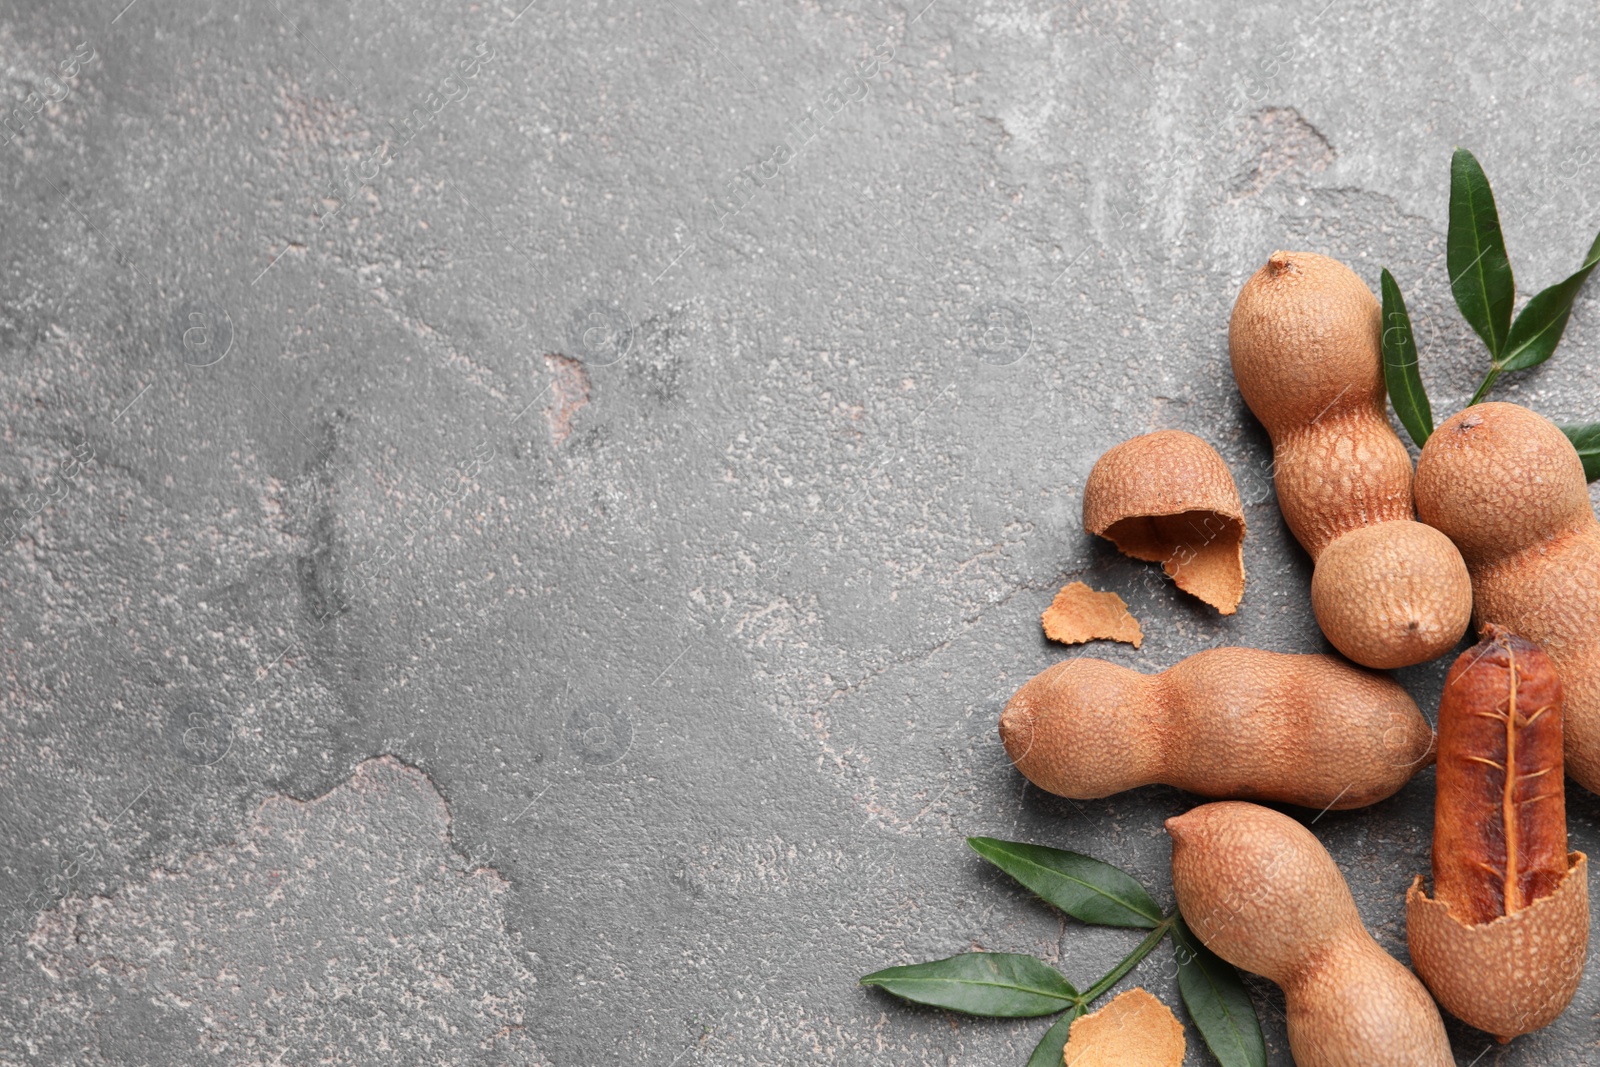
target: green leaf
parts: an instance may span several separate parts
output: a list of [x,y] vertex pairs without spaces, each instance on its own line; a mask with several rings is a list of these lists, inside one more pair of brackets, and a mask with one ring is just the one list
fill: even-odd
[[1560,427],[1575,447],[1583,463],[1586,480],[1592,482],[1600,478],[1600,422],[1581,425],[1565,425]]
[[1513,323],[1501,362],[1503,370],[1514,371],[1532,368],[1548,359],[1562,336],[1576,295],[1600,259],[1600,235],[1596,236],[1580,269],[1564,280],[1541,291],[1531,299]]
[[974,952],[934,961],[879,970],[860,979],[862,985],[877,986],[907,1000],[975,1015],[997,1017],[1032,1017],[1056,1013],[1077,1003],[1077,991],[1059,972],[1032,956],[1006,953]]
[[1050,903],[1083,922],[1104,925],[1150,929],[1162,923],[1161,910],[1138,882],[1115,866],[1073,852],[985,837],[970,837],[967,842],[974,851]]
[[1419,448],[1425,444],[1433,429],[1431,407],[1420,377],[1416,344],[1403,296],[1389,271],[1385,268],[1381,273],[1383,331],[1381,344],[1385,377],[1390,398],[1397,416]]
[[1180,992],[1189,1014],[1214,1056],[1223,1067],[1265,1067],[1267,1061],[1264,1041],[1254,1006],[1237,970],[1205,947],[1180,918],[1174,927],[1173,938]]
[[1464,317],[1486,344],[1497,362],[1506,346],[1514,300],[1514,279],[1501,232],[1493,195],[1487,178],[1474,156],[1467,150],[1457,148],[1452,159],[1447,250],[1447,269],[1455,299]]
[[1027,1067],[1062,1067],[1064,1058],[1064,1049],[1069,1036],[1072,1022],[1082,1015],[1085,1009],[1080,1005],[1066,1012],[1048,1029],[1028,1060]]

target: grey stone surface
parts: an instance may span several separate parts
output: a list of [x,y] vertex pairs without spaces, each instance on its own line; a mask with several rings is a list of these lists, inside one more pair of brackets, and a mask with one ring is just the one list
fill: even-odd
[[[999,748],[994,721],[1015,685],[1068,653],[1043,641],[1036,616],[1068,577],[1120,592],[1146,625],[1146,647],[1091,652],[1151,671],[1219,642],[1303,652],[1326,648],[1307,609],[1308,560],[1283,529],[1266,476],[1269,450],[1226,369],[1226,319],[1236,289],[1275,246],[1338,254],[1372,284],[1387,265],[1408,293],[1436,411],[1465,403],[1485,357],[1451,305],[1442,264],[1449,150],[1472,146],[1495,181],[1514,265],[1529,292],[1571,271],[1600,223],[1594,187],[1600,87],[1589,56],[1600,18],[1589,4],[1093,3],[461,4],[50,0],[0,8],[0,62],[12,120],[0,149],[1,514],[0,763],[0,1063],[1022,1064],[1044,1026],[919,1011],[854,985],[866,970],[980,947],[1038,953],[1087,984],[1134,943],[1128,932],[1077,927],[983,867],[961,840],[979,832],[1069,846],[1126,866],[1170,903],[1164,818],[1194,801],[1164,788],[1079,805],[1026,788]],[[1238,615],[1224,620],[1081,532],[1078,493],[1096,455],[1127,436],[1165,426],[1200,432],[1228,458],[1249,504],[1248,589]],[[1402,893],[1428,859],[1432,773],[1386,803],[1316,821],[1381,943],[1403,955]],[[1499,391],[1561,421],[1600,418],[1600,327],[1588,292],[1555,359]],[[1592,975],[1558,1024],[1503,1049],[1452,1023],[1461,1064],[1580,1064],[1592,1059],[1600,980]],[[1574,846],[1596,853],[1600,800],[1569,789]],[[1280,995],[1253,984],[1275,1064],[1288,1063]],[[1444,663],[1398,672],[1431,713]],[[1135,977],[1175,1004],[1175,984],[1155,956]]]

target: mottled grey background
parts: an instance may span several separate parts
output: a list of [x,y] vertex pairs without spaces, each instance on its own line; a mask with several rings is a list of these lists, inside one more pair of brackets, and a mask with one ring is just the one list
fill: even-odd
[[[1266,477],[1267,441],[1240,402],[1226,365],[1226,317],[1239,284],[1278,246],[1337,254],[1373,285],[1386,264],[1407,291],[1437,412],[1463,404],[1486,356],[1451,307],[1442,263],[1449,151],[1473,147],[1496,184],[1514,265],[1528,293],[1572,271],[1600,224],[1595,7],[1582,3],[954,3],[497,2],[29,0],[0,8],[7,144],[0,145],[0,375],[3,379],[0,772],[0,1064],[1022,1064],[1045,1023],[981,1021],[912,1008],[854,984],[865,971],[979,947],[1041,954],[1086,986],[1134,943],[1136,934],[1075,926],[983,866],[961,840],[976,832],[1069,846],[1126,866],[1170,902],[1165,819],[1194,800],[1162,787],[1081,805],[1026,788],[997,744],[996,714],[1022,679],[1071,653],[1042,640],[1037,613],[1074,576],[1128,598],[1149,640],[1091,652],[1152,671],[1216,643],[1323,650],[1307,604],[1308,560],[1283,530]],[[1229,459],[1248,501],[1247,597],[1226,620],[1081,532],[1080,486],[1100,451],[1161,426],[1199,432]],[[1385,804],[1316,822],[1383,945],[1403,954],[1402,893],[1427,860],[1432,772]],[[1560,420],[1600,418],[1600,297],[1590,288],[1553,362],[1497,391]],[[1562,1021],[1505,1049],[1452,1024],[1461,1064],[1579,1064],[1595,1057],[1600,978],[1592,974]],[[1280,994],[1253,982],[1275,1064],[1288,1064]],[[1595,853],[1600,800],[1571,792],[1574,845]],[[1444,663],[1399,672],[1431,715]],[[1163,949],[1134,977],[1177,1004]]]

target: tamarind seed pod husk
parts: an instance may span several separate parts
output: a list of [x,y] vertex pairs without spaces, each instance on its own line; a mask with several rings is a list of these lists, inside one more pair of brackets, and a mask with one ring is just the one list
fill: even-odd
[[1234,614],[1245,587],[1242,543],[1246,532],[1242,503],[1231,472],[1219,454],[1205,440],[1184,431],[1164,430],[1134,437],[1110,449],[1097,460],[1085,484],[1082,509],[1085,530],[1112,541],[1122,553],[1138,559],[1159,563],[1178,587],[1213,606],[1223,615]]
[[1407,894],[1407,937],[1416,970],[1445,1010],[1503,1042],[1549,1024],[1565,1010],[1579,986],[1587,953],[1589,923],[1586,856],[1568,851],[1563,773],[1563,683],[1551,659],[1539,646],[1492,623],[1480,643],[1457,658],[1446,678],[1440,709],[1433,863],[1434,897],[1427,896],[1419,874]]

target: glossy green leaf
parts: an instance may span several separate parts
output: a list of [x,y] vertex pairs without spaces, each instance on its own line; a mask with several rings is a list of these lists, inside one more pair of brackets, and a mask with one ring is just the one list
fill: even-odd
[[1489,181],[1474,156],[1467,150],[1457,148],[1452,159],[1447,250],[1447,268],[1454,297],[1464,317],[1487,345],[1493,358],[1498,361],[1506,346],[1515,294],[1514,282]]
[[1077,991],[1060,973],[1033,956],[1005,953],[974,952],[914,965],[887,968],[863,977],[860,984],[879,987],[907,1000],[981,1016],[1000,1017],[1032,1017],[1056,1013],[1077,1003]]
[[1419,448],[1423,446],[1433,431],[1433,421],[1430,404],[1420,377],[1416,344],[1403,296],[1389,271],[1384,268],[1381,273],[1382,308],[1382,333],[1381,346],[1385,377],[1389,395],[1397,416]]
[[1506,347],[1500,361],[1504,370],[1513,371],[1530,368],[1547,360],[1560,340],[1568,320],[1575,297],[1600,259],[1600,236],[1597,236],[1579,270],[1562,281],[1539,292],[1528,302],[1511,327]]
[[1212,1053],[1223,1067],[1264,1067],[1267,1062],[1265,1045],[1255,1008],[1237,970],[1205,947],[1179,918],[1173,929],[1173,940],[1181,995],[1189,1014]]
[[1593,482],[1600,478],[1600,422],[1581,425],[1565,425],[1560,427],[1575,447],[1583,463],[1586,480]]
[[1073,1021],[1083,1014],[1084,1009],[1079,1005],[1061,1015],[1047,1031],[1034,1050],[1027,1063],[1027,1067],[1062,1067],[1065,1046],[1070,1034],[1070,1028]]
[[1053,905],[1081,921],[1094,924],[1152,929],[1162,922],[1162,911],[1139,883],[1117,867],[1074,852],[984,837],[971,837],[967,844],[977,853]]

